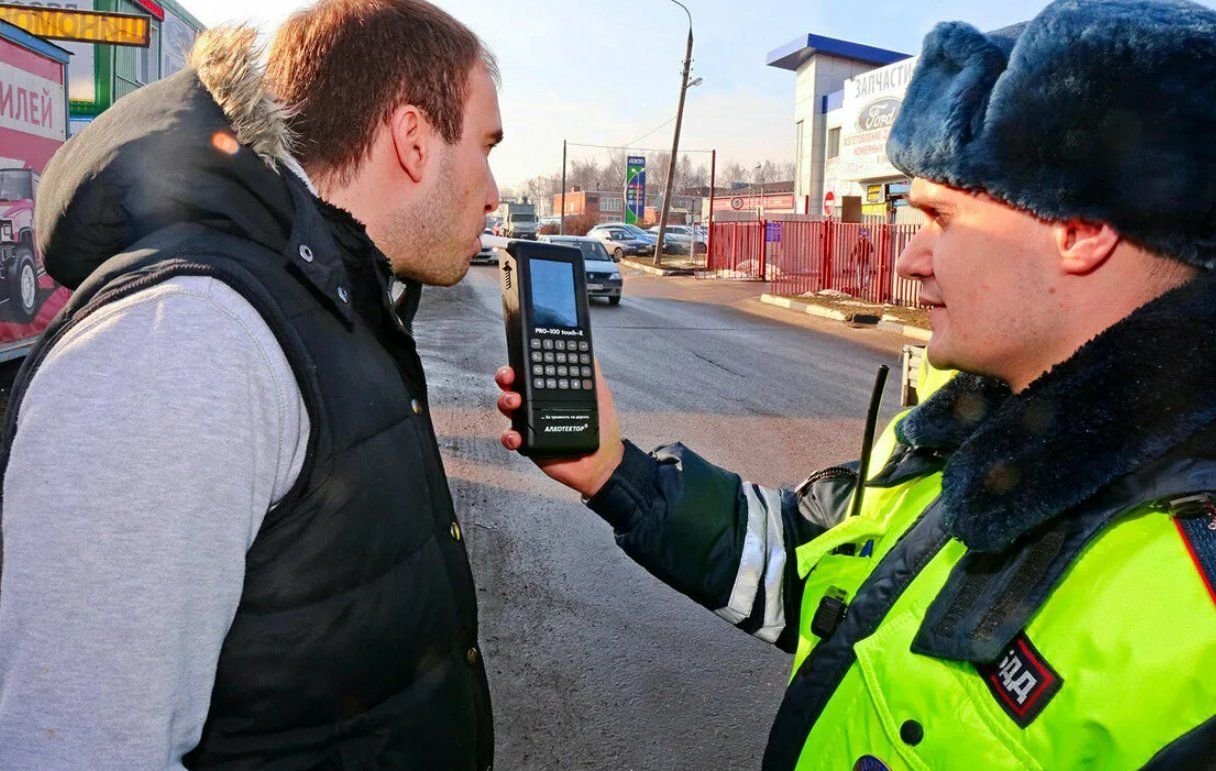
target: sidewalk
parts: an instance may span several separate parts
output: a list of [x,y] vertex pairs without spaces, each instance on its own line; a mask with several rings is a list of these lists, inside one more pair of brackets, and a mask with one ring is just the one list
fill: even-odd
[[[919,342],[928,342],[930,335],[927,313],[922,310],[886,305],[875,305],[839,292],[829,291],[810,296],[788,297],[763,292],[759,298],[761,302],[793,311],[855,325],[873,326],[901,334]],[[671,256],[665,256],[661,267],[655,267],[648,258],[627,258],[620,261],[622,267],[657,276],[690,276],[705,272],[703,265],[685,260],[679,262]]]
[[836,320],[855,325],[872,325],[895,332],[921,342],[927,342],[931,335],[924,312],[911,309],[872,304],[844,295],[831,294],[793,298],[764,293],[760,298],[761,302],[820,317]]
[[684,276],[691,275],[696,271],[704,269],[704,265],[675,257],[671,255],[664,255],[661,267],[656,267],[650,257],[630,258],[623,258],[620,262],[620,266],[638,270],[651,275],[664,276]]

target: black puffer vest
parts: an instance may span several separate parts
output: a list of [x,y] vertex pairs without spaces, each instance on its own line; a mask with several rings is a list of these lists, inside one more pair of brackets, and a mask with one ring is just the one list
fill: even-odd
[[[256,240],[198,220],[161,227],[91,273],[29,357],[10,401],[4,467],[25,386],[61,334],[103,306],[176,275],[211,275],[237,290],[259,311],[283,347],[304,397],[311,425],[307,458],[294,490],[267,516],[248,555],[244,590],[236,617],[222,648],[208,719],[199,745],[184,761],[193,768],[351,769],[485,769],[491,765],[493,741],[488,687],[477,643],[477,614],[472,576],[428,412],[424,375],[407,322],[391,304],[385,260],[351,218],[313,198],[289,173],[281,177],[264,167],[244,169],[264,188],[257,195],[285,206],[261,214],[282,224],[282,233],[265,232]],[[410,316],[420,290],[412,287],[405,302]]]

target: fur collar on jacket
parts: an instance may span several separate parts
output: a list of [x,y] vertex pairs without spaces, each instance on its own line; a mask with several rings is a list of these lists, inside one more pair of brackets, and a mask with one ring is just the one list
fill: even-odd
[[996,552],[1005,549],[1030,530],[1070,511],[1107,485],[1159,459],[1216,420],[1216,276],[1204,275],[1142,307],[1079,349],[1072,357],[1043,375],[1019,395],[993,379],[961,374],[910,414],[898,427],[899,439],[912,447],[937,449],[950,454],[943,472],[943,495],[950,533],[976,552]]
[[292,156],[293,135],[288,125],[290,111],[276,100],[266,89],[262,53],[257,43],[257,30],[248,26],[225,26],[206,31],[199,37],[190,54],[189,63],[200,81],[223,111],[239,143],[250,148],[273,169],[277,163],[295,166]]

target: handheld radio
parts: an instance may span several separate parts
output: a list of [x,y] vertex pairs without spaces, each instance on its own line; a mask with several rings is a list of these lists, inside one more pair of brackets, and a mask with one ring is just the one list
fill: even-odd
[[592,342],[584,265],[581,250],[547,243],[515,240],[500,250],[500,272],[509,362],[516,374],[516,389],[522,398],[522,406],[514,413],[513,428],[523,437],[522,455],[546,457],[587,455],[596,451],[600,445]]

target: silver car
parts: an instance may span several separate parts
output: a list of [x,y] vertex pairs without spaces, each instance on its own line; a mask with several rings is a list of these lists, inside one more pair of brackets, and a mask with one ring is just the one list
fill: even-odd
[[588,232],[587,237],[599,240],[610,254],[618,261],[624,257],[651,254],[653,253],[655,241],[634,233],[623,227],[605,226],[601,225],[593,228]]
[[[688,253],[695,237],[695,253],[703,253],[707,251],[707,238],[699,229],[695,230],[690,226],[676,225],[668,225],[664,234],[665,244],[665,251]],[[655,226],[650,229],[657,239],[659,228]]]

